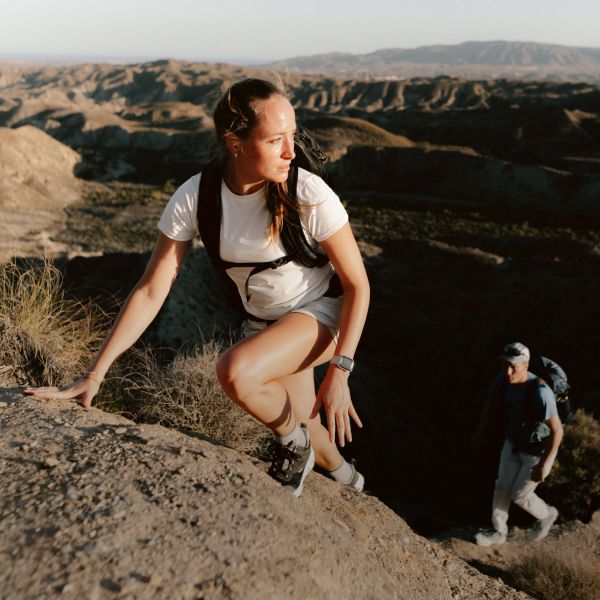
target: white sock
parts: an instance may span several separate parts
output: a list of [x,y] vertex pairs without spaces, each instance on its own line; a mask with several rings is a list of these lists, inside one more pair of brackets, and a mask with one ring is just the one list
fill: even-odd
[[347,485],[351,483],[354,472],[354,468],[352,464],[344,460],[341,466],[335,470],[329,472],[329,475],[335,480],[340,483]]
[[275,436],[277,441],[282,445],[287,445],[292,442],[296,445],[307,447],[309,442],[308,437],[305,429],[301,427],[298,421],[295,426],[290,433],[283,436]]

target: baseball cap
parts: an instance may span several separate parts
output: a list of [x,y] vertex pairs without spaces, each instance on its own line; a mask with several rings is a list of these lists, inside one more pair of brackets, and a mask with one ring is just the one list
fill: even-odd
[[506,345],[503,349],[501,354],[498,359],[511,364],[521,364],[529,362],[530,358],[530,351],[526,346],[518,342],[517,342]]

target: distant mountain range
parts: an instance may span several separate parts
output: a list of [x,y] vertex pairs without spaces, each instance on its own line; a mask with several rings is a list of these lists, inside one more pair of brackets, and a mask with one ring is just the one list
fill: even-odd
[[600,82],[600,48],[582,48],[527,42],[492,41],[488,42],[467,42],[456,45],[425,46],[412,49],[384,49],[366,54],[333,53],[296,57],[266,65],[272,68],[291,70],[295,72],[338,76],[400,79],[402,78],[448,76],[484,79],[493,78],[505,78]]

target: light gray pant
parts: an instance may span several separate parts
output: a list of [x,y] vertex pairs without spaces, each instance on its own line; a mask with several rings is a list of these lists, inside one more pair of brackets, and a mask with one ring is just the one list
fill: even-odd
[[[534,492],[539,482],[534,482],[531,478],[531,469],[539,462],[541,457],[528,454],[521,452],[513,453],[511,441],[506,440],[501,451],[498,477],[496,481],[493,500],[492,523],[495,530],[503,533],[507,532],[508,514],[511,500],[537,519],[544,519],[549,515],[548,505]],[[555,458],[552,457],[544,472],[544,478],[549,473]]]

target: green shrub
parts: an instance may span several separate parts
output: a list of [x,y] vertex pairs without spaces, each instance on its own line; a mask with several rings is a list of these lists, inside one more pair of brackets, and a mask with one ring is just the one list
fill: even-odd
[[565,434],[559,452],[557,461],[550,476],[544,486],[543,494],[550,502],[558,507],[563,518],[576,518],[587,521],[595,510],[599,508],[600,500],[600,423],[591,416],[580,410],[576,410],[571,423],[565,426]]
[[591,559],[586,559],[577,553],[559,555],[557,551],[539,550],[537,549],[515,566],[514,574],[514,586],[524,591],[535,598],[542,600],[598,600],[600,596],[600,566],[597,560]]

